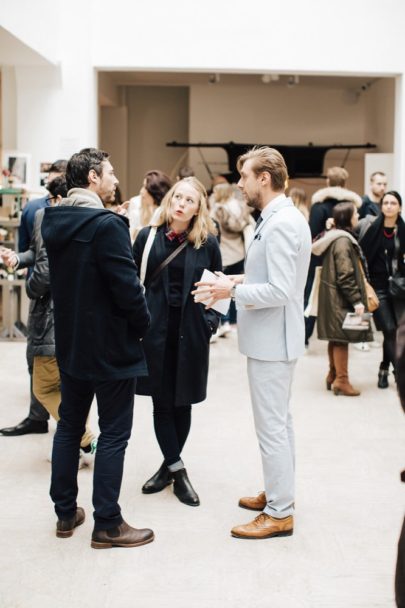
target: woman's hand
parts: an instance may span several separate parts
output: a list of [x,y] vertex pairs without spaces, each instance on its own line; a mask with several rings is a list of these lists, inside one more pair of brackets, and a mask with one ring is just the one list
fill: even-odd
[[360,316],[365,312],[365,308],[364,304],[360,303],[359,303],[355,305],[354,308],[355,313]]

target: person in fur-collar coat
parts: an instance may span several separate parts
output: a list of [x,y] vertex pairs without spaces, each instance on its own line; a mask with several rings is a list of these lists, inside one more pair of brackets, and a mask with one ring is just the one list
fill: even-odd
[[327,170],[327,187],[319,190],[313,194],[309,222],[313,240],[326,229],[326,220],[332,217],[334,206],[341,202],[352,202],[358,210],[362,204],[362,198],[356,193],[345,188],[346,182],[349,176],[348,172],[344,168],[338,167],[333,167]]

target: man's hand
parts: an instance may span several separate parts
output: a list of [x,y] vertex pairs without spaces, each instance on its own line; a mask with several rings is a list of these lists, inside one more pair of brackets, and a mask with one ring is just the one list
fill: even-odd
[[222,299],[226,299],[231,297],[230,291],[236,282],[222,272],[216,272],[218,278],[216,281],[208,282],[196,282],[195,285],[198,288],[190,293],[194,296],[195,303],[196,302],[208,301],[205,308],[211,308],[215,302]]
[[0,256],[3,262],[6,266],[10,268],[14,268],[17,264],[18,263],[18,259],[16,253],[11,249],[7,249],[9,248],[2,247],[0,250]]

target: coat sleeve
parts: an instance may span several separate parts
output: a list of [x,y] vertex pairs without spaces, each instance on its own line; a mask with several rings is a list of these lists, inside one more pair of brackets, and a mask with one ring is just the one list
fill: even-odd
[[236,300],[238,307],[246,307],[257,309],[284,306],[296,296],[297,272],[297,263],[300,250],[300,240],[297,231],[292,224],[283,221],[278,223],[266,234],[266,258],[264,262],[266,266],[267,281],[262,283],[242,284],[236,289]]
[[19,251],[24,252],[29,248],[30,242],[30,236],[28,227],[27,223],[28,211],[27,207],[22,211],[21,221],[18,233],[18,241]]
[[337,286],[343,294],[347,301],[354,306],[356,304],[362,302],[360,287],[357,283],[356,278],[356,273],[354,267],[354,263],[356,263],[356,255],[350,242],[349,239],[341,238],[335,243],[334,250],[334,257],[336,272],[336,282]]
[[132,253],[129,231],[127,226],[122,219],[111,214],[101,223],[96,235],[96,250],[97,262],[107,288],[111,291],[116,307],[126,316],[140,338],[144,336],[150,324],[150,317],[145,298],[143,288],[139,280],[136,267]]
[[35,262],[33,271],[28,280],[26,286],[26,291],[29,298],[33,299],[37,299],[46,295],[50,292],[49,264],[46,250],[41,233],[41,228],[43,216],[43,212],[36,214],[35,218],[33,234],[33,242],[35,239]]
[[309,220],[309,225],[311,233],[312,239],[316,238],[320,234],[326,229],[326,220],[323,207],[320,203],[315,203],[311,208]]

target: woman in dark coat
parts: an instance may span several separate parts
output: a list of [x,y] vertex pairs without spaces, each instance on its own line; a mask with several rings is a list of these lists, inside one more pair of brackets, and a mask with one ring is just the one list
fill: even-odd
[[[405,276],[404,256],[405,252],[405,224],[401,216],[402,200],[398,192],[389,190],[383,197],[381,203],[381,214],[373,220],[368,216],[360,222],[359,241],[367,261],[370,274],[370,281],[380,301],[379,308],[373,313],[377,329],[383,332],[384,337],[383,348],[383,360],[380,365],[378,376],[378,388],[388,388],[388,377],[390,364],[395,368],[396,330],[404,305],[404,301],[394,300],[389,293],[389,280],[393,273],[393,258],[398,259],[398,270],[402,276]],[[398,251],[396,252],[396,241]]]
[[349,381],[348,372],[348,346],[350,342],[373,341],[371,330],[365,331],[343,330],[342,325],[347,313],[354,312],[360,315],[366,310],[367,299],[363,274],[365,270],[361,250],[352,232],[358,222],[358,212],[352,202],[344,202],[336,205],[333,211],[334,228],[313,244],[312,250],[315,255],[323,255],[321,278],[319,293],[317,327],[319,340],[328,340],[329,372],[326,380],[327,390],[333,389],[335,395],[357,396],[361,393],[354,388]]
[[[143,342],[150,376],[138,380],[137,393],[152,396],[156,437],[164,457],[164,461],[159,470],[144,484],[142,491],[146,494],[158,492],[174,481],[174,492],[180,501],[191,506],[199,506],[199,499],[188,478],[181,456],[191,426],[191,406],[204,400],[206,395],[209,355],[209,340],[218,327],[219,315],[212,310],[206,310],[203,304],[195,303],[191,293],[195,282],[200,279],[204,269],[221,271],[222,263],[214,225],[209,216],[205,188],[195,177],[188,177],[178,182],[167,194],[162,202],[159,218],[154,224],[141,230],[134,244],[134,258],[141,275],[147,255],[146,274],[144,280],[147,301],[151,316],[151,326]],[[158,271],[159,265],[178,248],[178,254],[162,270]]]

